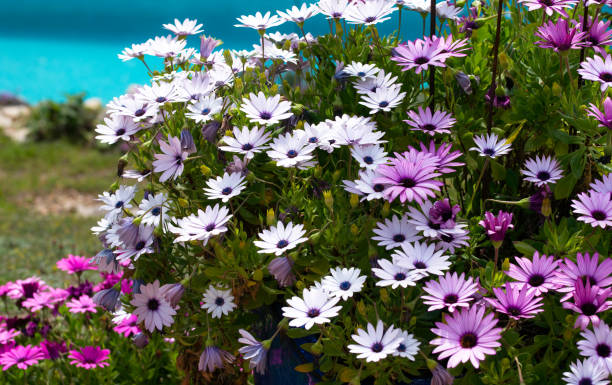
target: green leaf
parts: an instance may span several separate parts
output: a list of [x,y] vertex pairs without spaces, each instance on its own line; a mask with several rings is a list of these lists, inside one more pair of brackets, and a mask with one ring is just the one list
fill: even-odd
[[570,174],[558,181],[555,186],[554,193],[555,199],[559,200],[560,199],[564,199],[570,196],[573,190],[575,185],[577,182],[577,178]]
[[532,246],[524,242],[518,241],[514,241],[513,244],[517,251],[526,256],[532,256],[537,250]]
[[501,181],[505,179],[506,175],[506,171],[505,167],[492,158],[490,162],[492,173],[493,178],[498,181]]

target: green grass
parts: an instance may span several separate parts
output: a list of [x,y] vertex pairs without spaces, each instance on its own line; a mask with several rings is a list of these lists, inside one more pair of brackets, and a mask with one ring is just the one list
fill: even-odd
[[37,275],[53,284],[58,284],[67,279],[66,275],[55,268],[55,262],[68,254],[91,256],[100,250],[100,243],[89,229],[98,220],[94,217],[84,218],[71,213],[62,213],[43,215],[33,210],[32,203],[36,197],[43,197],[52,201],[64,191],[72,191],[94,197],[113,183],[117,152],[104,152],[94,149],[62,142],[17,144],[0,137],[0,238],[0,262],[4,268],[0,270],[0,283],[23,278],[33,274]]

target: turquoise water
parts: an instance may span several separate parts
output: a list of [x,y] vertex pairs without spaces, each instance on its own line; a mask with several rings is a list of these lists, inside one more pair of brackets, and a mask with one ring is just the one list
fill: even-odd
[[[98,97],[105,101],[123,93],[129,85],[148,81],[142,63],[135,60],[123,63],[116,56],[124,47],[144,41],[149,38],[170,33],[162,28],[161,24],[170,22],[175,18],[197,18],[203,25],[205,35],[212,35],[224,41],[223,48],[250,49],[257,39],[257,33],[251,30],[233,27],[236,17],[258,11],[285,9],[303,2],[291,0],[227,0],[223,1],[201,0],[170,1],[152,0],[107,0],[99,1],[65,0],[22,0],[13,2],[3,1],[0,7],[0,92],[6,91],[19,95],[31,103],[46,99],[62,100],[65,94],[85,91],[89,97]],[[415,38],[421,30],[421,18],[416,14],[403,12],[403,38]],[[306,22],[305,30],[316,35],[328,32],[328,25],[324,17],[320,15]],[[388,32],[397,27],[397,11],[392,19],[383,24],[382,30]],[[277,30],[286,32],[294,31],[292,23],[286,23]],[[198,37],[190,37],[191,45],[197,48]]]

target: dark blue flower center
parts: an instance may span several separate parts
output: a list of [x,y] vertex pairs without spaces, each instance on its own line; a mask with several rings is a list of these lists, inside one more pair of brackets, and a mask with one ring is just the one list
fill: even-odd
[[253,150],[253,145],[249,144],[251,143],[247,143],[241,146],[242,150],[247,151],[251,150],[252,148]]
[[425,131],[432,131],[436,129],[436,126],[430,123],[429,123],[422,126],[420,127]]
[[143,108],[141,108],[137,110],[134,113],[134,115],[137,117],[143,116],[146,112],[147,111]]
[[382,192],[384,189],[384,185],[382,184],[376,184],[373,186],[373,190],[376,192]]
[[356,74],[360,77],[364,77],[366,74],[365,72],[361,71]]
[[406,238],[403,234],[398,234],[394,235],[393,238],[392,238],[394,242],[399,243],[403,242],[407,239]]
[[369,165],[373,164],[374,161],[372,157],[370,156],[365,156],[363,159],[365,163]]
[[230,187],[226,187],[220,192],[224,195],[228,195],[232,192],[232,188]]
[[298,155],[297,151],[293,150],[289,150],[287,153],[287,157],[290,158],[294,158]]
[[371,350],[376,353],[378,353],[382,351],[383,350],[383,346],[382,343],[378,342],[376,342],[371,346]]
[[148,300],[147,304],[147,308],[151,311],[156,311],[159,307],[159,302],[156,298],[152,298]]
[[161,211],[161,208],[160,207],[156,207],[152,209],[151,212],[152,215],[156,216],[160,215]]
[[486,148],[488,149],[484,149],[483,152],[484,154],[489,156],[493,156],[495,153],[494,149]]
[[405,177],[400,180],[400,183],[403,187],[408,188],[412,188],[416,186],[416,184],[415,180],[409,177]]
[[272,116],[271,113],[267,112],[261,112],[260,114],[260,118],[265,120],[269,120]]
[[211,111],[211,109],[209,108],[204,108],[201,112],[202,115],[208,115]]
[[595,315],[597,312],[597,307],[595,304],[591,303],[585,303],[580,306],[580,308],[581,310],[584,315],[589,316]]
[[414,263],[414,267],[418,269],[426,269],[427,267],[425,263],[421,261],[416,261],[418,262]]
[[277,248],[284,248],[288,246],[289,242],[286,240],[281,240],[276,244]]
[[220,297],[217,297],[215,300],[215,305],[219,306],[223,306],[225,302],[224,298]]
[[460,346],[466,349],[470,349],[476,346],[478,342],[478,338],[477,337],[474,333],[470,332],[468,332],[460,337]]
[[310,143],[316,143],[318,142],[318,138],[316,137],[310,137],[308,141]]
[[582,378],[578,383],[578,385],[591,385],[593,384],[591,379],[584,377],[586,378]]
[[400,272],[395,274],[394,279],[397,281],[401,281],[405,279],[406,279],[406,274]]
[[529,279],[528,281],[529,285],[533,287],[537,287],[543,284],[545,280],[545,279],[542,275],[538,274],[533,274]]
[[145,242],[144,241],[140,241],[134,246],[135,250],[142,250],[144,248],[145,244]]
[[115,205],[115,208],[121,208],[123,206],[124,202],[122,201],[117,201]]
[[609,357],[611,352],[611,350],[610,346],[604,343],[601,343],[597,345],[595,349],[598,355],[599,356],[605,358]]
[[388,106],[389,104],[389,102],[385,101],[383,101],[379,103],[379,107],[384,108]]
[[602,81],[607,82],[612,82],[612,73],[604,72],[602,72],[599,77]]
[[546,181],[547,180],[551,177],[549,172],[545,171],[541,171],[537,173],[537,178],[542,181]]
[[397,351],[401,352],[405,352],[406,351],[406,347],[405,344],[402,343],[401,342],[397,348]]
[[415,59],[414,58],[414,63],[418,65],[420,65],[425,64],[429,62],[429,58],[425,57],[419,57]]
[[516,306],[509,306],[507,309],[508,314],[509,314],[512,316],[518,317],[522,313],[520,308],[519,308]]
[[117,136],[121,136],[125,134],[126,133],[126,129],[122,128],[121,128],[117,130],[116,133]]
[[351,283],[349,281],[345,281],[341,283],[340,283],[339,287],[340,289],[345,291],[349,289],[351,287]]
[[371,23],[377,20],[377,18],[373,16],[369,16],[371,17],[367,17],[365,20],[366,23]]
[[315,308],[313,308],[308,310],[307,315],[310,318],[315,318],[319,316],[320,314],[320,310]]
[[154,100],[158,103],[162,103],[166,101],[167,99],[165,97],[161,96],[159,97],[158,97]]
[[215,230],[215,224],[213,223],[210,224],[205,227],[205,229],[208,233],[209,232],[213,230],[214,228]]
[[458,302],[458,296],[455,294],[447,294],[444,298],[444,303],[449,304],[454,304]]
[[606,219],[607,215],[602,211],[600,210],[596,210],[591,213],[593,218],[599,221]]

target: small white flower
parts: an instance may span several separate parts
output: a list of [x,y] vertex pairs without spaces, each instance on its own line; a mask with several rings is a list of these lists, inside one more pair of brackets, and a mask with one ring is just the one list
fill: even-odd
[[277,11],[278,15],[282,18],[287,21],[291,21],[299,25],[304,23],[306,20],[319,13],[319,9],[314,4],[308,5],[305,3],[303,3],[300,8],[294,6],[290,9],[287,9],[285,12],[281,11]]
[[275,95],[269,98],[266,97],[262,91],[257,94],[250,94],[248,98],[244,98],[241,109],[253,123],[257,123],[265,125],[272,125],[277,123],[292,116],[291,109],[291,103],[288,101],[280,101],[280,95]]
[[388,250],[402,246],[412,242],[420,240],[420,237],[416,228],[413,224],[408,222],[408,218],[404,216],[400,219],[399,217],[394,215],[391,220],[387,219],[383,222],[377,222],[377,228],[373,229],[373,231],[377,236],[372,237],[373,240],[377,240],[379,246],[383,246]]
[[141,224],[132,233],[133,235],[126,240],[125,237],[120,231],[118,235],[123,244],[119,249],[115,250],[115,253],[118,261],[125,261],[129,259],[138,260],[139,257],[144,254],[148,254],[153,252],[153,235],[154,227]]
[[175,18],[174,24],[163,24],[163,27],[168,30],[169,30],[179,36],[195,35],[204,31],[201,28],[203,24],[197,24],[197,20],[191,20],[187,18],[182,22]]
[[328,19],[332,18],[335,19],[339,19],[343,17],[347,10],[351,5],[348,0],[320,0],[316,5],[319,9],[322,14],[326,15]]
[[419,341],[415,339],[413,335],[405,331],[401,330],[399,335],[402,339],[395,352],[393,352],[393,355],[403,357],[413,361],[416,354],[418,354],[420,343]]
[[139,209],[136,214],[142,217],[142,223],[146,225],[155,226],[166,223],[170,220],[170,216],[167,213],[171,203],[165,194],[160,192],[160,193],[154,195],[152,194],[142,200],[139,206]]
[[352,116],[345,114],[341,116],[337,116],[333,121],[329,120],[325,122],[332,128],[332,132],[331,139],[334,140],[337,145],[357,145],[380,144],[386,142],[386,141],[380,139],[384,136],[384,132],[377,132],[375,123],[366,117]]
[[270,145],[270,149],[267,153],[269,157],[276,161],[277,165],[281,167],[296,167],[305,162],[311,161],[313,158],[312,152],[317,147],[309,142],[304,132],[299,132],[289,133],[276,137]]
[[374,92],[380,88],[391,88],[397,85],[397,77],[392,75],[391,73],[386,74],[383,69],[379,71],[376,76],[370,77],[363,79],[357,79],[353,84],[358,94],[367,94],[370,92]]
[[599,326],[593,326],[593,331],[587,329],[580,334],[584,339],[579,341],[577,345],[581,355],[592,359],[600,364],[606,369],[608,373],[612,373],[612,333],[609,326],[605,322],[600,322]]
[[121,185],[113,194],[106,192],[98,196],[98,200],[104,202],[100,209],[107,212],[104,218],[109,222],[114,222],[121,214],[124,208],[128,209],[132,207],[130,202],[133,200],[136,190],[136,186],[131,186]]
[[358,145],[351,147],[351,154],[359,163],[359,167],[374,170],[381,164],[386,164],[388,160],[387,154],[382,146],[376,145]]
[[352,339],[358,344],[353,344],[347,345],[351,353],[357,354],[357,358],[361,359],[365,358],[367,362],[377,362],[391,354],[395,353],[399,345],[403,340],[400,329],[396,329],[392,325],[385,332],[383,322],[379,320],[375,329],[372,324],[368,323],[367,327],[367,331],[362,329],[357,329],[357,334],[353,334]]
[[405,2],[405,6],[410,9],[418,12],[422,14],[429,14],[431,9],[430,4],[431,6],[430,0],[408,0]]
[[221,199],[224,204],[231,198],[239,195],[246,185],[244,178],[239,172],[230,174],[226,173],[222,176],[217,177],[214,179],[209,179],[206,184],[209,187],[204,189],[206,196],[210,199]]
[[303,132],[306,138],[308,143],[314,145],[331,153],[333,149],[332,150],[328,144],[331,136],[331,132],[328,125],[324,123],[313,125],[305,123]]
[[303,327],[308,330],[315,324],[323,324],[331,321],[330,318],[337,316],[341,306],[335,306],[341,298],[331,298],[322,290],[315,288],[303,290],[303,298],[295,296],[287,300],[288,306],[282,308],[284,317],[291,318],[288,326],[297,327]]
[[212,284],[203,295],[203,303],[201,306],[203,309],[207,309],[208,313],[212,313],[212,318],[221,318],[222,315],[226,315],[233,311],[236,306],[234,302],[234,297],[231,292],[231,290],[216,289]]
[[178,100],[185,102],[196,102],[214,91],[214,85],[208,73],[199,72],[192,75],[191,78],[187,78],[177,81],[177,86]]
[[526,170],[521,170],[521,174],[526,176],[525,180],[534,183],[539,187],[541,187],[550,183],[553,183],[562,178],[563,174],[558,162],[554,157],[546,156],[538,157],[537,155],[535,159],[528,159],[525,163]]
[[209,95],[203,97],[193,104],[190,104],[187,108],[189,112],[184,115],[196,121],[196,123],[203,123],[208,121],[212,119],[213,115],[221,111],[223,104],[223,98],[217,98],[213,95]]
[[354,24],[373,25],[390,19],[389,15],[396,10],[394,2],[386,0],[372,0],[363,3],[359,2],[354,2],[352,6],[348,8],[344,17],[349,23]]
[[278,26],[284,23],[286,21],[280,17],[276,15],[271,16],[271,12],[266,12],[263,16],[259,11],[254,15],[249,15],[247,16],[243,15],[236,19],[241,23],[234,26],[237,27],[246,27],[258,30],[259,31],[264,31],[272,27]]
[[360,269],[351,267],[352,268],[338,268],[330,270],[331,275],[323,278],[321,283],[324,289],[333,297],[340,297],[344,300],[347,300],[350,296],[351,298],[355,292],[360,292],[367,277],[365,276],[360,276],[361,271]]
[[498,136],[495,134],[488,134],[490,135],[475,136],[474,141],[477,147],[471,147],[470,150],[479,152],[480,156],[493,158],[509,153],[511,149],[511,145],[504,139],[498,141]]
[[250,129],[246,126],[241,129],[237,127],[233,127],[233,137],[225,136],[220,140],[227,145],[218,147],[222,150],[246,155],[244,159],[252,159],[256,153],[260,152],[266,148],[265,144],[270,140],[270,134],[265,132],[265,128],[254,127]]
[[137,308],[132,312],[137,316],[139,322],[144,322],[147,329],[151,332],[156,329],[162,330],[164,326],[170,326],[173,322],[173,317],[177,313],[164,298],[160,290],[159,280],[157,280],[153,283],[140,286],[140,293],[134,294],[134,298],[130,303]]
[[132,47],[126,47],[121,53],[117,55],[119,59],[125,62],[133,59],[134,58],[141,58],[147,53],[148,49],[148,44],[132,44]]
[[454,20],[458,20],[462,9],[453,5],[447,1],[443,1],[436,4],[436,15],[440,20],[449,19]]
[[106,218],[101,218],[97,223],[95,226],[91,227],[90,231],[91,230],[93,234],[98,235],[99,235],[108,231],[112,227],[113,223],[108,221]]
[[564,377],[563,378],[567,385],[582,385],[586,384],[595,385],[609,385],[607,370],[599,363],[592,359],[585,359],[587,360],[580,361],[570,364],[570,371],[563,373]]
[[136,94],[136,98],[142,101],[159,106],[169,103],[178,101],[180,99],[179,94],[172,83],[162,82],[155,82],[150,86],[146,85],[140,88]]
[[366,200],[381,199],[384,197],[383,193],[385,189],[384,185],[380,183],[376,183],[373,181],[381,175],[374,170],[369,170],[368,169],[359,171],[359,179],[352,181],[344,180],[345,188],[348,192],[363,196],[361,201]]
[[379,259],[378,264],[380,268],[372,268],[372,272],[380,279],[375,285],[380,287],[391,286],[393,290],[400,286],[404,288],[408,286],[415,286],[417,280],[421,278],[421,276],[413,271],[403,267],[401,267],[395,263],[384,259]]
[[448,270],[450,266],[449,257],[444,254],[444,250],[435,250],[435,244],[428,245],[417,241],[401,245],[401,250],[396,250],[392,256],[394,260],[400,266],[409,269],[422,276],[425,276],[429,274],[440,275],[444,274],[444,271]]
[[99,134],[95,138],[106,144],[114,144],[120,139],[126,141],[130,141],[130,136],[138,132],[141,128],[130,116],[115,115],[104,119],[105,124],[98,125],[95,131]]
[[294,225],[291,221],[285,226],[282,222],[278,222],[276,226],[272,226],[269,230],[266,229],[259,233],[260,240],[253,242],[259,248],[258,253],[273,253],[278,256],[287,251],[294,248],[299,244],[308,240],[308,238],[303,237],[306,232],[301,224]]
[[182,52],[186,45],[186,39],[179,39],[175,36],[168,35],[164,37],[155,37],[154,39],[150,39],[144,43],[148,47],[147,54],[154,56],[165,58],[176,57]]
[[406,94],[405,92],[400,92],[400,87],[398,86],[387,88],[377,88],[375,92],[369,92],[361,97],[361,101],[358,103],[370,108],[370,114],[374,114],[380,111],[389,111],[400,104],[404,98]]
[[227,231],[226,224],[232,216],[227,208],[217,204],[213,207],[207,206],[205,211],[199,209],[197,215],[193,214],[187,217],[180,219],[174,219],[177,225],[169,224],[169,230],[173,233],[179,235],[173,242],[182,242],[194,240],[201,240],[206,244],[209,238],[218,235]]
[[365,80],[370,78],[374,78],[380,70],[375,64],[365,64],[358,62],[353,61],[351,64],[346,66],[343,71],[348,74],[360,78],[361,80]]

